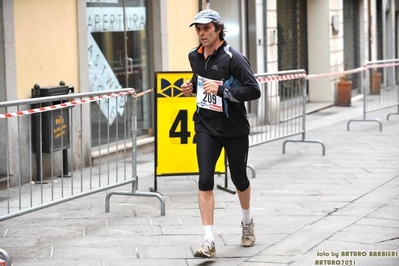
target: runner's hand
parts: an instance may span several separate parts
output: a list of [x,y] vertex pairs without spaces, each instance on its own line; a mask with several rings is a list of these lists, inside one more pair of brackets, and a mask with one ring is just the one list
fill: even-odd
[[186,96],[191,96],[193,92],[193,85],[190,80],[187,80],[185,84],[184,82],[181,86],[182,93]]
[[214,80],[204,79],[204,89],[205,93],[210,94],[217,95],[218,89],[218,85]]

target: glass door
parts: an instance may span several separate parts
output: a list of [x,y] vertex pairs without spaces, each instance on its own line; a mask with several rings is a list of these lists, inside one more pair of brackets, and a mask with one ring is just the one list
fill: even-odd
[[[147,12],[147,1],[133,0],[87,0],[87,20],[90,91],[105,91],[123,88],[135,88],[138,93],[149,89],[149,80]],[[131,96],[120,100],[112,99],[91,103],[91,118],[92,146],[99,146],[105,143],[109,143],[131,138]],[[138,135],[143,135],[149,133],[151,122],[150,97],[140,97],[137,116],[138,122]]]

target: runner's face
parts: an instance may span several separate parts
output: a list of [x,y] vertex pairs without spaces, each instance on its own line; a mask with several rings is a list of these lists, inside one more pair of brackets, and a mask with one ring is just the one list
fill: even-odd
[[217,42],[219,41],[219,35],[220,31],[219,29],[216,33],[215,27],[213,23],[210,23],[206,24],[196,24],[196,31],[200,41],[202,45],[206,48],[217,48],[212,46],[217,46]]

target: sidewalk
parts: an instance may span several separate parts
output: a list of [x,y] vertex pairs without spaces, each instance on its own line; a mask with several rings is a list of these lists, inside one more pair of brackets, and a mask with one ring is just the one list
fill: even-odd
[[[241,248],[240,243],[241,230],[240,226],[241,212],[236,195],[215,188],[216,209],[214,229],[217,255],[216,259],[195,259],[192,254],[204,237],[197,202],[197,176],[158,177],[158,189],[166,199],[166,216],[160,216],[159,200],[155,198],[116,196],[111,197],[110,212],[105,214],[104,207],[105,193],[100,193],[8,220],[0,223],[0,247],[10,254],[14,266],[81,265],[87,266],[168,265],[176,266],[197,265],[244,265],[248,266],[269,265],[297,266],[328,265],[388,266],[399,265],[399,115],[394,115],[387,121],[387,113],[398,112],[396,107],[369,114],[368,118],[379,118],[384,125],[381,133],[376,122],[353,122],[347,132],[347,122],[351,119],[362,117],[362,101],[354,101],[351,107],[330,107],[307,116],[307,139],[321,140],[326,145],[326,155],[322,156],[321,144],[287,143],[286,153],[282,155],[282,144],[286,139],[250,148],[249,161],[256,171],[256,177],[252,179],[252,211],[256,224],[257,244],[251,248]],[[148,191],[154,181],[154,153],[147,153],[138,157],[139,190]],[[216,177],[216,184],[224,186],[224,176]],[[116,189],[130,191],[130,185]],[[229,180],[229,188],[234,188]]]

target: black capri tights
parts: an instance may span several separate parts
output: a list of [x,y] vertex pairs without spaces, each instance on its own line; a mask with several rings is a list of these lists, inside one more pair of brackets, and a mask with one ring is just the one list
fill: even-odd
[[244,191],[249,187],[250,183],[246,172],[249,143],[248,136],[231,138],[227,137],[215,137],[204,133],[198,132],[196,135],[196,143],[197,157],[199,169],[199,190],[204,191],[214,190],[214,179],[216,163],[221,153],[222,148],[224,148],[228,161],[232,181],[238,191]]

